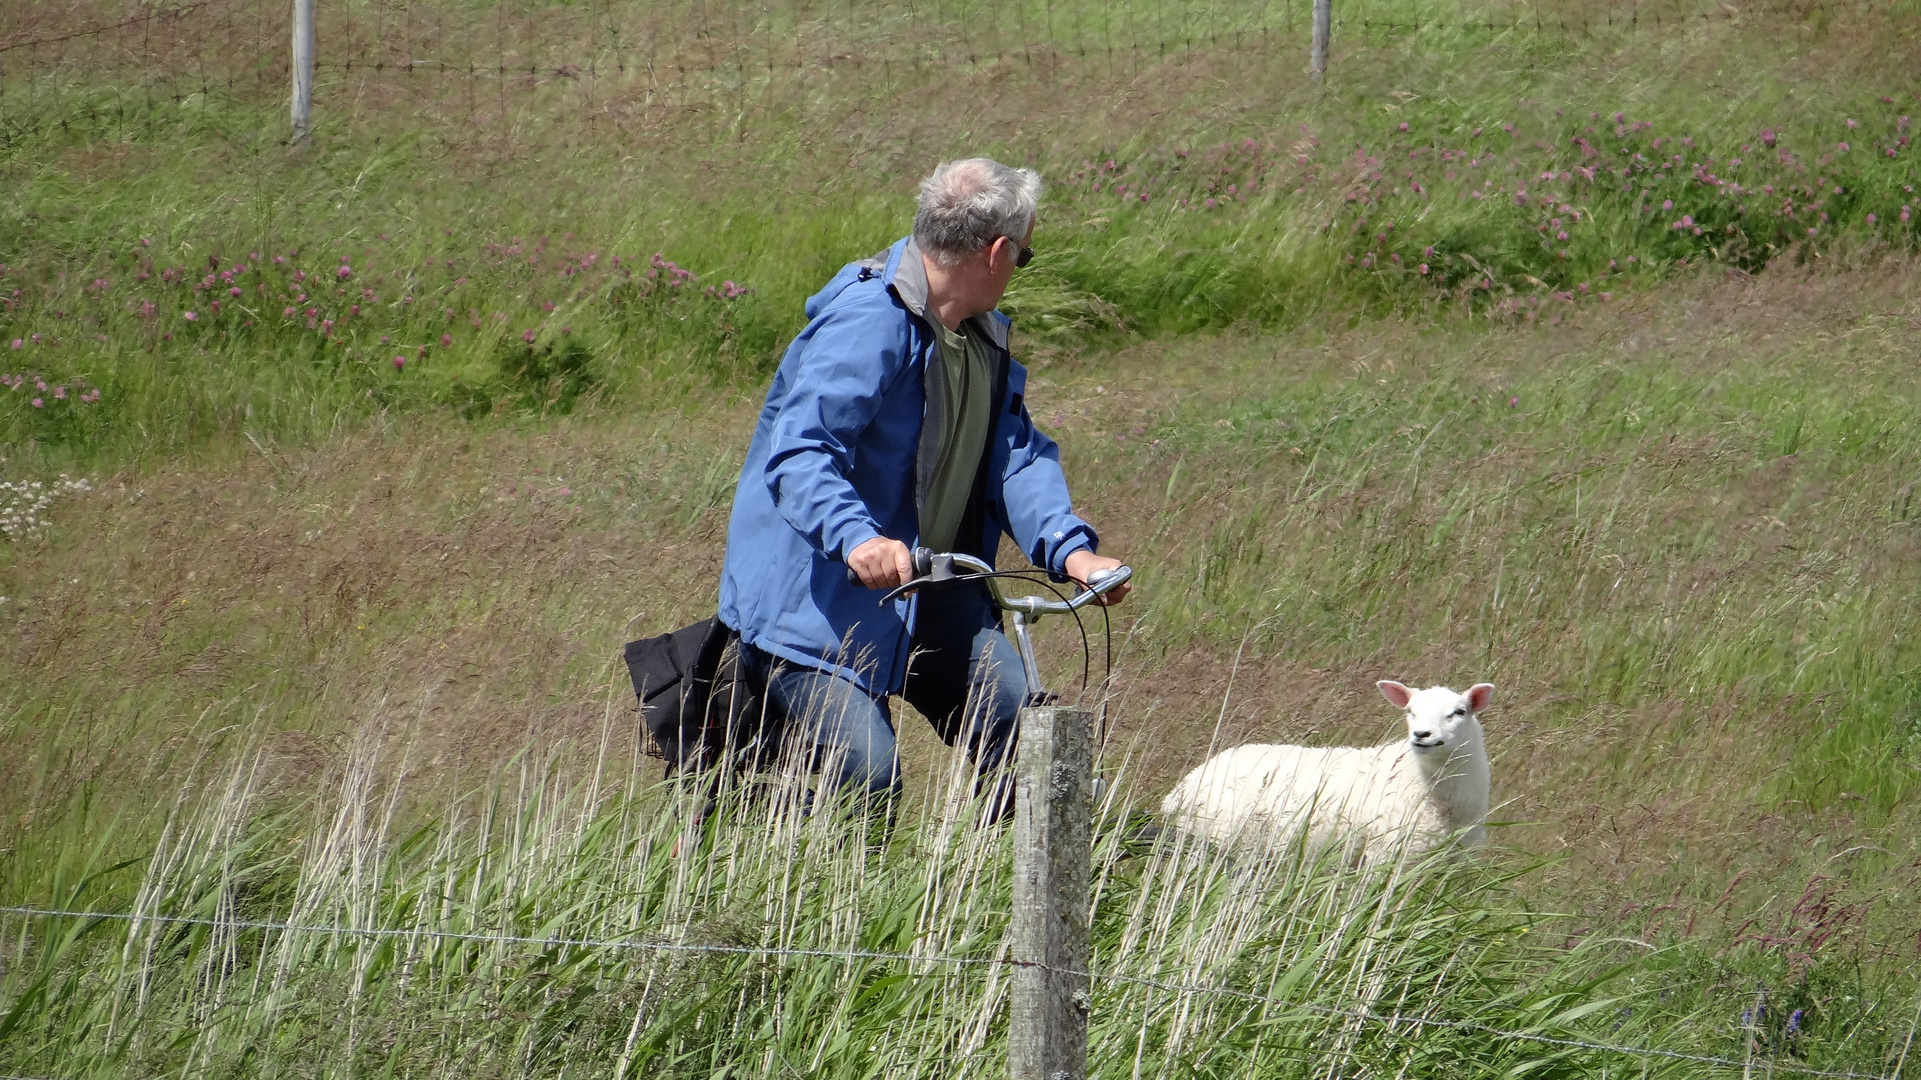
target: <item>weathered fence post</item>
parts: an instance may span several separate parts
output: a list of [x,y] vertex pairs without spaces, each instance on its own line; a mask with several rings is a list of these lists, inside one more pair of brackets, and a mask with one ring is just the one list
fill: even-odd
[[1331,0],[1313,0],[1312,35],[1310,62],[1311,78],[1315,81],[1322,81],[1326,71],[1331,32]]
[[1083,1080],[1086,1074],[1087,1026],[1091,1003],[1087,914],[1090,867],[1092,780],[1092,713],[1075,707],[1046,706],[1021,709],[1016,775],[1015,844],[1009,958],[1015,965],[1010,979],[1009,1080]]
[[292,144],[303,143],[310,136],[314,49],[314,0],[293,0],[292,61]]

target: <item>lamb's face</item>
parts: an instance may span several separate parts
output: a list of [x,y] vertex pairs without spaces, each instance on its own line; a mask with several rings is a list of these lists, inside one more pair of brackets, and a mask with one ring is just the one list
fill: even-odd
[[1397,682],[1384,681],[1378,684],[1386,699],[1405,710],[1408,729],[1408,744],[1417,754],[1438,756],[1445,759],[1463,742],[1481,735],[1475,714],[1485,707],[1494,688],[1490,683],[1477,684],[1464,695],[1442,686],[1415,691]]

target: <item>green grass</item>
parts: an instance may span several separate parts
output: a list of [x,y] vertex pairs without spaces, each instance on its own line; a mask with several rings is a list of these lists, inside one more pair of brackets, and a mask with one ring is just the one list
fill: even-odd
[[[1765,1062],[1891,1073],[1915,1027],[1917,712],[1914,277],[1911,26],[1899,10],[1721,15],[1653,33],[1343,32],[1328,86],[1309,85],[1285,27],[1204,6],[1102,9],[417,8],[382,42],[558,63],[651,55],[655,69],[496,82],[323,68],[316,144],[280,146],[281,104],[202,38],[211,94],[82,42],[0,72],[0,370],[0,462],[11,481],[89,475],[95,490],[56,498],[33,537],[0,544],[0,773],[0,902],[466,933],[996,955],[1007,897],[1005,837],[956,829],[945,753],[904,709],[913,810],[885,852],[752,806],[674,856],[680,828],[630,720],[618,645],[710,614],[729,497],[764,379],[814,287],[906,230],[914,181],[938,158],[982,151],[1041,168],[1050,185],[1034,262],[1009,295],[1037,421],[1060,439],[1077,497],[1142,586],[1118,615],[1107,771],[1141,805],[1220,742],[1375,742],[1392,726],[1372,681],[1495,682],[1496,853],[1414,883],[1291,864],[1098,852],[1097,967],[1162,982],[1225,984],[1291,1005],[1103,982],[1093,1012],[1101,1075],[1719,1074],[1708,1066],[1330,1015],[1355,1009]],[[610,947],[5,920],[0,1070],[39,1077],[160,1073],[997,1073],[1005,1012],[992,966],[658,954]],[[1386,21],[1517,14],[1423,3],[1368,9]],[[1079,669],[1068,628],[1042,640],[1064,683]],[[1132,37],[1200,31],[1194,47],[1134,49]],[[36,27],[39,7],[0,13],[0,36]],[[367,21],[387,9],[339,4],[326,17]],[[715,64],[735,44],[773,66]]]
[[[247,72],[236,89],[125,111],[119,88],[86,83],[88,67],[45,60],[16,78],[69,124],[35,113],[0,146],[10,192],[0,203],[0,347],[21,340],[5,371],[70,393],[0,393],[0,437],[67,465],[177,452],[223,436],[311,441],[381,410],[552,411],[589,394],[640,403],[687,375],[749,386],[767,372],[800,322],[801,301],[839,266],[906,231],[913,178],[960,144],[1040,167],[1051,182],[1036,262],[1007,300],[1028,335],[1064,349],[1252,324],[1287,329],[1327,312],[1466,306],[1516,319],[1543,317],[1656,281],[1679,265],[1849,264],[1913,248],[1921,223],[1909,114],[1921,111],[1900,45],[1911,32],[1897,11],[1828,25],[1808,43],[1776,41],[1777,26],[1711,22],[1682,38],[1621,33],[1594,39],[1415,35],[1380,48],[1357,42],[1331,92],[1303,82],[1288,41],[1162,55],[1052,56],[1046,63],[743,69],[736,81],[657,84],[638,70],[581,80],[534,79],[495,102],[444,73],[428,84],[340,72],[321,88],[321,131],[310,149],[281,146],[282,105]],[[609,31],[558,8],[543,38],[500,10],[460,16],[472,35],[505,18],[510,49],[605,49]],[[679,288],[648,288],[649,259],[665,257],[700,275]],[[953,77],[992,91],[956,113],[938,92]],[[754,50],[753,36],[718,9],[699,15]],[[565,372],[535,354],[564,337]],[[893,40],[850,17],[841,32]],[[893,102],[886,121],[867,120],[869,100]],[[1744,80],[1736,63],[1793,78]],[[656,118],[657,97],[687,119]],[[1191,23],[1200,9],[1152,16]]]

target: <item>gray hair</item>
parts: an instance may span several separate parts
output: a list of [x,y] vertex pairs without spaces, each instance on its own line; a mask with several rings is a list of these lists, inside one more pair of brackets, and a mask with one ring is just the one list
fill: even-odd
[[920,185],[913,235],[917,244],[941,266],[953,266],[966,257],[985,248],[1004,235],[1019,241],[1034,223],[1043,183],[1033,170],[1010,167],[988,158],[972,158],[941,163]]

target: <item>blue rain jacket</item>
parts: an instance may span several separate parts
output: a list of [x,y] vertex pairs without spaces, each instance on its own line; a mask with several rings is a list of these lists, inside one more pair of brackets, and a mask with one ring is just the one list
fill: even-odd
[[[939,346],[926,310],[928,283],[918,247],[909,237],[871,259],[847,265],[805,305],[809,323],[785,353],[758,420],[733,502],[720,595],[719,617],[749,644],[772,655],[845,676],[872,694],[899,692],[904,679],[913,601],[879,603],[881,593],[849,580],[846,558],[861,543],[880,535],[917,545],[919,503],[933,472],[943,384]],[[1062,578],[1067,555],[1099,544],[1094,528],[1074,514],[1055,443],[1036,429],[1022,401],[1027,373],[1007,352],[1008,319],[998,311],[975,318],[974,327],[999,355],[998,415],[977,480],[979,543],[956,545],[991,561],[1005,531],[1030,560]]]

